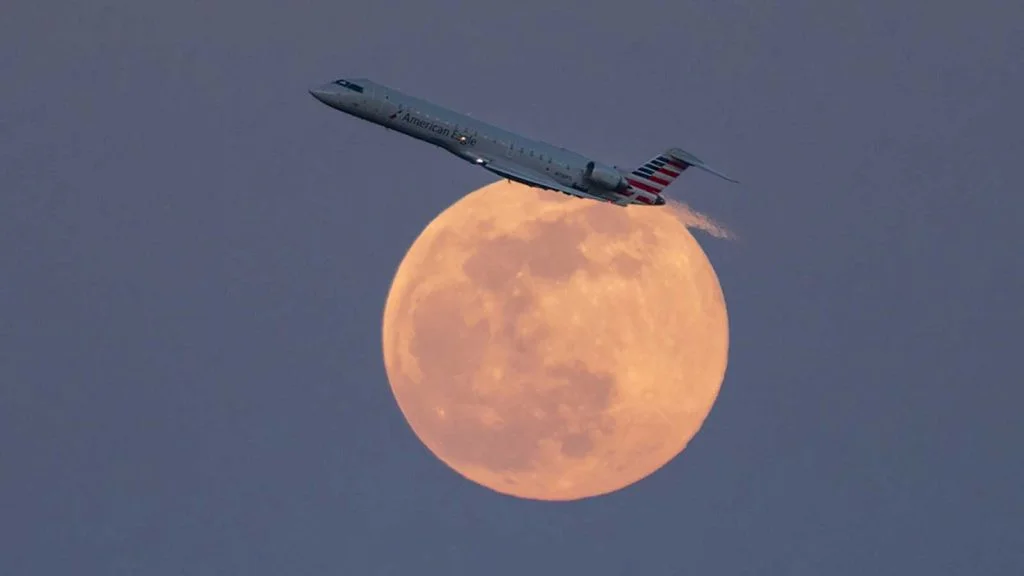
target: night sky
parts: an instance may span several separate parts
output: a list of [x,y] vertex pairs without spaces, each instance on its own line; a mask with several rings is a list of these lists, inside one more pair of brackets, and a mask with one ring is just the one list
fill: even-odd
[[[1010,1],[517,2],[43,2],[12,0],[0,21],[0,574],[195,575],[249,574],[495,575],[576,574],[995,575],[1024,574],[1023,245],[1024,141],[1024,3]],[[518,132],[620,165],[637,165],[670,146],[682,147],[743,182],[739,186],[690,170],[669,189],[670,196],[714,217],[737,236],[729,241],[696,232],[721,280],[730,316],[730,362],[721,393],[705,425],[682,455],[642,482],[605,497],[565,503],[522,501],[472,484],[435,459],[411,432],[391,395],[381,356],[381,315],[390,281],[405,251],[428,222],[462,196],[496,178],[439,150],[329,109],[309,96],[308,88],[338,77],[365,77]]]

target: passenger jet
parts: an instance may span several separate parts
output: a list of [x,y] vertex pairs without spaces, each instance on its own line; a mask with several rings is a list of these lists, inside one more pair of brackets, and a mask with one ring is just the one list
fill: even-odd
[[537,188],[618,205],[665,205],[662,193],[683,171],[692,166],[709,172],[732,182],[737,181],[712,169],[697,157],[679,148],[669,148],[629,173],[568,150],[522,136],[365,79],[340,79],[313,88],[309,92],[321,102],[343,112],[435,145],[464,160],[479,166],[503,178]]

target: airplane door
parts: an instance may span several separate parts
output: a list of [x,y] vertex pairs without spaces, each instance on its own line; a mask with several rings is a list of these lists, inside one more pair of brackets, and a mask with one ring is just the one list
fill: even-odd
[[375,89],[371,86],[364,87],[363,104],[366,111],[372,114],[377,112],[380,107],[379,95]]
[[389,91],[385,89],[377,89],[381,92],[376,99],[379,103],[379,113],[384,117],[386,121],[392,121],[399,111],[399,106],[391,99]]
[[510,158],[513,157],[514,152],[515,148],[515,141],[514,137],[509,139],[508,147],[506,150],[506,156]]

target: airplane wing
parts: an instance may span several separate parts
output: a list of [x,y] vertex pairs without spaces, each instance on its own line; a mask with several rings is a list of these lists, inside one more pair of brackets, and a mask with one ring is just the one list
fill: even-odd
[[566,186],[545,175],[517,166],[512,166],[506,163],[482,158],[474,158],[472,162],[503,178],[518,182],[526,185],[569,194],[576,196],[614,204],[625,205],[630,202],[630,196],[608,197],[594,194]]

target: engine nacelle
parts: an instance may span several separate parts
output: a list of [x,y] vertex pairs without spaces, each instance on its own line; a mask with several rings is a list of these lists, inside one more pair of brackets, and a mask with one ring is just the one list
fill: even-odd
[[584,177],[589,182],[602,188],[614,191],[622,191],[628,188],[628,183],[623,175],[613,168],[595,163],[594,161],[590,161],[586,166]]

